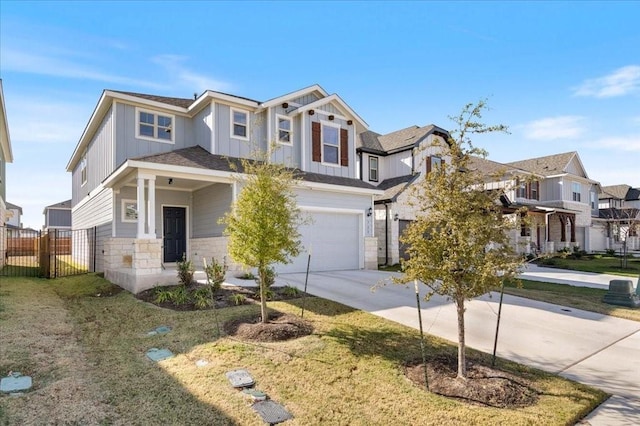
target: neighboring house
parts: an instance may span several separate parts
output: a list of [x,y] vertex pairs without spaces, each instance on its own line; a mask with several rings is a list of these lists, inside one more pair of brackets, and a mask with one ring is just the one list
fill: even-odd
[[[524,235],[531,232],[531,239],[540,251],[550,253],[567,248],[578,247],[583,250],[590,251],[599,250],[599,235],[592,227],[592,219],[598,217],[598,198],[599,183],[589,178],[577,152],[575,151],[507,163],[506,165],[532,173],[537,181],[530,184],[520,183],[515,189],[513,202],[532,206],[538,214],[538,220],[534,222],[534,228],[521,230]],[[544,222],[541,220],[544,214]]]
[[6,202],[5,223],[5,227],[17,229],[22,227],[21,218],[23,212],[22,207],[13,204],[9,202]]
[[[104,91],[67,165],[67,170],[72,173],[72,229],[92,229],[96,239],[96,270],[103,271],[108,279],[134,292],[162,283],[175,282],[175,273],[162,274],[163,266],[173,265],[185,255],[200,268],[203,257],[221,259],[227,255],[227,239],[223,235],[224,227],[217,221],[229,210],[241,187],[241,171],[230,167],[239,158],[252,158],[255,151],[269,152],[271,160],[299,170],[300,182],[295,189],[299,208],[313,220],[300,228],[304,249],[312,249],[311,271],[377,268],[372,218],[373,196],[381,191],[357,178],[356,141],[359,134],[367,130],[367,124],[336,94],[329,94],[317,84],[264,102],[208,90],[194,99],[166,97],[108,90]],[[305,272],[307,256],[305,251],[289,265],[277,265],[277,272]],[[271,152],[269,142],[274,142],[277,148]]]
[[72,225],[71,200],[67,200],[62,202],[50,205],[44,208],[43,213],[45,218],[43,230],[47,232],[53,230],[70,230]]
[[440,149],[434,146],[435,139],[439,139],[440,143],[447,141],[449,136],[447,131],[434,125],[430,125],[422,127],[413,126],[384,135],[369,131],[360,134],[358,149],[359,175],[363,181],[374,185],[385,192],[375,196],[375,234],[378,240],[378,263],[390,265],[398,263],[400,258],[405,255],[402,245],[399,241],[399,237],[416,215],[414,208],[409,203],[409,189],[411,185],[421,181],[436,165],[450,160],[439,154]]
[[634,188],[628,185],[615,185],[613,186],[602,186],[598,195],[599,211],[599,218],[594,221],[594,227],[599,227],[604,240],[601,250],[608,249],[620,250],[626,241],[628,250],[640,250],[640,188]]
[[[599,249],[599,235],[591,227],[593,218],[598,216],[597,199],[598,182],[589,179],[577,152],[564,153],[503,164],[486,159],[473,157],[469,166],[486,176],[485,186],[489,190],[500,190],[503,194],[501,198],[503,212],[507,215],[514,215],[514,220],[520,220],[516,215],[526,208],[528,220],[521,220],[521,226],[509,236],[516,250],[521,253],[542,252],[552,253],[561,249],[577,247],[590,251]],[[405,255],[402,245],[398,242],[398,238],[416,215],[409,203],[410,187],[415,184],[439,162],[449,160],[436,152],[424,149],[433,137],[446,138],[446,130],[430,126],[421,128],[414,127],[383,136],[369,132],[362,134],[360,151],[364,167],[363,179],[367,180],[367,163],[373,158],[374,169],[373,176],[380,175],[378,188],[385,190],[384,194],[376,196],[376,234],[379,239],[379,264],[395,264]],[[386,137],[390,137],[395,144],[383,145]],[[369,165],[369,182],[372,173]],[[393,146],[397,151],[390,151]]]
[[9,130],[5,106],[2,81],[0,78],[0,267],[4,266],[6,249],[6,230],[5,226],[8,219],[7,215],[6,190],[6,164],[12,162],[13,160]]

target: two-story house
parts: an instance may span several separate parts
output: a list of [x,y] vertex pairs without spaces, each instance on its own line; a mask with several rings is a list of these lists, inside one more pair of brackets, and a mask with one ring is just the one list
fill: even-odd
[[54,230],[71,230],[72,219],[71,208],[71,200],[67,200],[62,202],[56,203],[45,207],[43,211],[44,219],[44,224],[43,231],[48,232]]
[[[175,273],[163,275],[162,270],[185,256],[200,267],[203,258],[227,256],[227,241],[218,220],[230,209],[241,188],[242,173],[229,164],[240,158],[252,158],[256,149],[268,153],[271,159],[298,170],[302,181],[295,189],[298,206],[312,221],[300,228],[304,248],[312,249],[311,266],[312,271],[370,268],[377,267],[377,250],[372,221],[373,197],[381,191],[357,178],[356,143],[359,134],[367,130],[367,123],[336,94],[328,94],[321,86],[315,85],[264,102],[209,90],[192,99],[167,97],[109,90],[104,91],[67,165],[67,170],[72,173],[72,229],[92,229],[97,239],[95,269],[104,272],[108,279],[134,292],[156,285],[175,281]],[[302,272],[306,269],[307,252],[285,265],[277,265],[277,272]],[[269,152],[272,141],[277,148]]]
[[619,250],[626,241],[628,250],[640,250],[640,188],[634,188],[628,185],[624,185],[602,186],[598,195],[599,215],[598,219],[594,221],[594,227],[599,229],[599,234],[602,239],[600,250],[611,249]]
[[362,180],[375,186],[384,192],[374,197],[375,234],[378,240],[378,263],[389,265],[398,263],[400,258],[405,256],[404,249],[398,238],[415,216],[415,211],[410,202],[410,187],[424,179],[425,175],[444,161],[449,161],[442,153],[437,143],[443,144],[450,138],[447,131],[434,125],[421,126],[413,126],[383,135],[372,131],[363,132],[360,136],[358,147],[358,171]]
[[8,213],[6,201],[6,164],[13,162],[13,157],[8,124],[5,106],[2,81],[0,78],[0,268],[4,266],[5,262],[5,256],[7,245],[6,224],[8,220],[7,213]]

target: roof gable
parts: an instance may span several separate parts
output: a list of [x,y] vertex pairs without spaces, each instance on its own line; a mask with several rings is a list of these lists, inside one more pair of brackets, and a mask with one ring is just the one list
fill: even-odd
[[623,200],[626,198],[628,191],[632,188],[628,185],[624,184],[620,185],[602,186],[601,191],[598,195],[600,199],[607,198],[613,198]]
[[564,153],[529,159],[511,162],[504,164],[525,170],[547,177],[568,173],[586,178],[588,178],[583,166],[578,156],[577,152],[573,151]]
[[415,125],[383,135],[373,132],[361,135],[358,148],[365,150],[370,150],[379,151],[388,154],[417,146],[428,136],[432,134],[438,134],[446,139],[448,132],[433,124],[421,127]]

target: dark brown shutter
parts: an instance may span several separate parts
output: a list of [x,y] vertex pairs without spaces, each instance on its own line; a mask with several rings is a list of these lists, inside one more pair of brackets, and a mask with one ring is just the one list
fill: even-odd
[[445,169],[445,160],[443,159],[441,159],[441,170],[444,171]]
[[321,162],[321,126],[319,122],[312,122],[312,161],[317,162]]
[[426,174],[429,174],[431,172],[431,168],[432,164],[431,156],[427,156],[429,157],[426,157]]
[[342,166],[349,166],[349,159],[348,136],[348,129],[340,129],[340,162]]

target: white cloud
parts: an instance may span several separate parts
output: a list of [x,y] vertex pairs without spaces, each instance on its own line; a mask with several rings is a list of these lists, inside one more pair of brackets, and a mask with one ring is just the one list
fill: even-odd
[[141,80],[103,72],[96,69],[88,65],[78,63],[71,58],[59,57],[50,54],[29,52],[8,48],[2,50],[3,64],[3,69],[10,71],[76,79],[81,79],[99,81],[109,83],[150,88],[155,89],[161,89],[163,85],[151,82],[147,80]]
[[578,87],[573,89],[576,96],[586,96],[600,98],[622,96],[640,91],[640,65],[629,65],[618,69],[609,74],[602,77],[586,80]]
[[594,147],[610,149],[618,151],[633,152],[640,152],[640,134],[636,135],[618,136],[606,137],[600,138],[592,142],[590,145]]
[[189,59],[183,56],[167,54],[162,54],[152,58],[153,62],[162,67],[167,71],[169,80],[172,87],[181,87],[199,94],[205,90],[228,91],[232,90],[232,85],[230,84],[193,71],[182,65]]
[[583,125],[584,117],[578,116],[558,116],[556,117],[550,117],[530,122],[524,125],[524,133],[526,138],[537,140],[547,140],[570,139],[579,137],[584,134],[586,129]]

